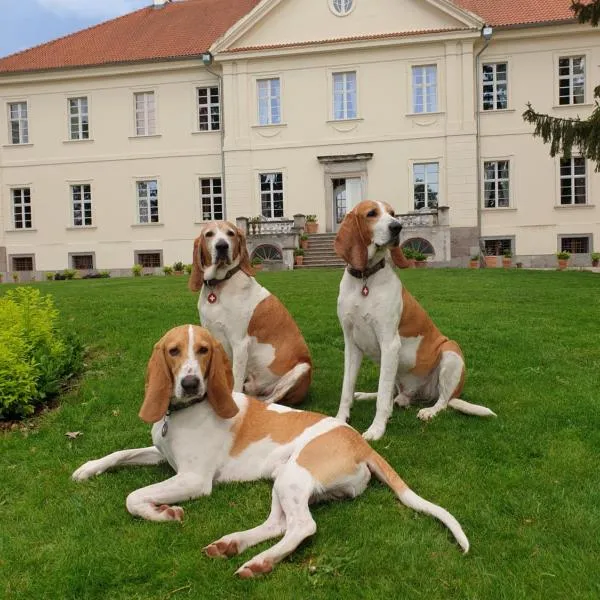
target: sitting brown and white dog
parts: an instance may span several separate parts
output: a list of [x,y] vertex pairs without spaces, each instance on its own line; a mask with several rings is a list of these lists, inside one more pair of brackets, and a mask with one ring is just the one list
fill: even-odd
[[[406,407],[413,399],[436,402],[433,406],[421,409],[418,413],[419,419],[428,420],[448,406],[467,414],[482,416],[496,416],[491,410],[459,399],[465,376],[465,365],[459,345],[442,335],[424,310],[397,277],[393,265],[405,268],[408,264],[399,245],[399,236],[402,226],[390,204],[364,200],[346,215],[335,241],[335,252],[349,264],[341,281],[338,299],[338,315],[343,331],[345,346],[345,361],[342,394],[337,418],[348,421],[353,399],[376,399],[376,414],[373,423],[364,434],[365,439],[375,440],[383,437],[394,403]],[[365,354],[380,365],[378,392],[374,394],[354,393],[355,384],[362,359]]]
[[156,345],[148,365],[145,398],[139,414],[144,421],[152,423],[152,447],[119,451],[100,459],[87,462],[73,473],[74,480],[84,480],[120,465],[149,465],[168,461],[177,474],[166,481],[134,491],[127,498],[126,504],[130,513],[154,521],[182,520],[183,508],[169,504],[210,494],[214,483],[234,481],[251,481],[267,478],[274,480],[270,515],[262,525],[227,535],[207,546],[204,551],[210,557],[232,557],[261,542],[283,536],[279,542],[244,563],[236,573],[244,578],[270,572],[274,565],[293,552],[302,541],[316,532],[316,524],[311,515],[308,502],[323,499],[354,498],[365,490],[372,474],[390,487],[402,503],[413,509],[436,517],[449,528],[464,552],[468,551],[469,543],[458,521],[444,509],[423,499],[410,489],[387,462],[365,442],[354,429],[334,418],[274,404],[267,405],[243,394],[232,392],[232,374],[228,359],[221,345],[205,328],[186,325],[169,330]]
[[279,300],[255,280],[250,262],[244,233],[230,222],[222,221],[206,225],[194,243],[193,265],[189,286],[193,292],[201,289],[198,304],[201,323],[221,342],[233,363],[234,391],[247,393],[267,403],[279,402],[293,405],[301,402],[307,393],[311,382],[312,368],[309,350],[298,327],[287,310]]

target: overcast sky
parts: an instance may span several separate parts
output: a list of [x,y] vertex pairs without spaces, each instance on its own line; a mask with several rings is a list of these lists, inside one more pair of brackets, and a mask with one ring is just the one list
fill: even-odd
[[0,0],[0,57],[37,45],[151,4],[153,0]]

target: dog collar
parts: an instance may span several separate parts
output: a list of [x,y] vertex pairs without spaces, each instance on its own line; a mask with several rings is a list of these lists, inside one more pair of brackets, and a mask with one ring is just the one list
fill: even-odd
[[241,269],[241,265],[239,263],[238,265],[226,273],[224,277],[221,279],[214,278],[209,280],[204,280],[204,284],[211,290],[207,298],[208,302],[212,304],[216,302],[217,298],[216,294],[212,288],[229,279]]
[[361,271],[350,266],[347,267],[347,272],[352,276],[358,279],[363,279],[363,287],[361,291],[362,295],[366,297],[369,295],[369,289],[366,282],[368,278],[380,270],[385,267],[385,258],[374,265],[362,271]]
[[164,420],[161,432],[163,437],[165,437],[168,431],[168,417],[174,412],[188,408],[196,404],[203,402],[206,398],[206,393],[204,396],[191,398],[191,399],[185,402],[174,404],[170,403],[167,410],[165,414]]

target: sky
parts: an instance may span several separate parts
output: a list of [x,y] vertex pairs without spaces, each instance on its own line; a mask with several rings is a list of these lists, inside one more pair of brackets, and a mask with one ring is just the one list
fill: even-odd
[[0,57],[8,55],[54,39],[151,4],[153,0],[0,0]]

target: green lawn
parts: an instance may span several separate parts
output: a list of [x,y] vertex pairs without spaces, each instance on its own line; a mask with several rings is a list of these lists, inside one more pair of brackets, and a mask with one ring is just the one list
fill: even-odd
[[[463,398],[489,406],[500,416],[492,420],[470,418],[450,410],[425,425],[416,419],[416,408],[394,412],[384,439],[374,444],[416,492],[450,510],[458,518],[471,542],[471,552],[464,557],[443,526],[400,505],[386,487],[374,482],[358,500],[315,506],[318,532],[270,576],[251,582],[234,579],[234,570],[266,544],[228,561],[211,560],[200,549],[223,534],[257,525],[266,518],[270,504],[270,482],[218,486],[210,497],[185,502],[186,516],[182,525],[145,522],[128,515],[124,503],[128,492],[171,476],[167,466],[125,468],[76,485],[69,476],[81,463],[119,449],[150,445],[149,428],[136,417],[143,393],[145,367],[153,344],[170,326],[197,321],[196,296],[187,291],[185,278],[148,278],[39,283],[41,290],[52,293],[68,327],[78,331],[90,350],[86,371],[76,389],[62,399],[60,408],[38,419],[36,428],[0,434],[0,597],[14,599],[73,599],[290,598],[559,599],[600,597],[600,488],[599,463],[600,435],[600,276],[573,272],[413,270],[401,272],[402,278],[447,335],[459,341],[466,356],[468,376]],[[258,278],[288,306],[307,339],[315,364],[314,384],[304,407],[334,415],[338,406],[343,370],[343,341],[335,310],[340,270],[261,274]],[[374,415],[374,403],[356,403],[351,424],[364,432]],[[357,390],[375,390],[377,370],[365,361]],[[83,431],[82,437],[68,441],[66,431]]]

